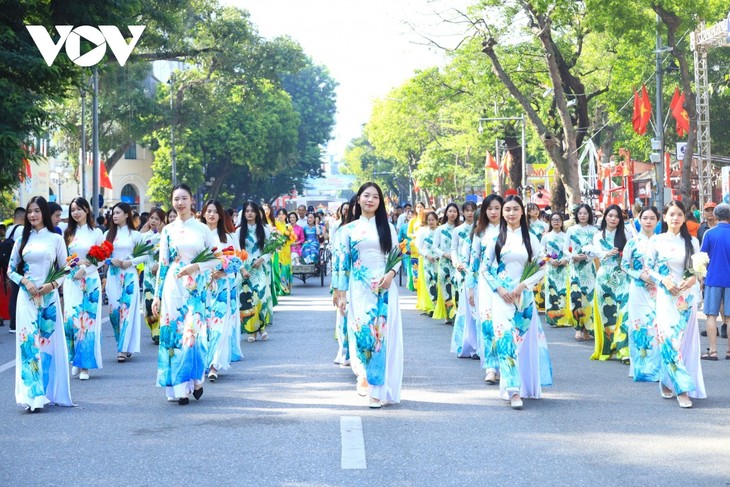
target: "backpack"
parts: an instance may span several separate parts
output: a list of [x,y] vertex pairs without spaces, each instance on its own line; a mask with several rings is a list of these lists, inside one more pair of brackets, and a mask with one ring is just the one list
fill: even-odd
[[15,242],[13,238],[15,233],[18,228],[23,228],[22,225],[16,225],[13,229],[9,236],[6,237],[0,244],[0,271],[4,275],[7,271],[13,247]]

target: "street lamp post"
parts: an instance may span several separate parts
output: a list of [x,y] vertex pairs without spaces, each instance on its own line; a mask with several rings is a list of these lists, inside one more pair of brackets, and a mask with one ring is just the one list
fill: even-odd
[[55,166],[50,172],[51,181],[57,185],[57,202],[61,205],[61,193],[63,184],[71,179],[72,173],[70,166],[64,162],[63,164]]
[[483,130],[482,122],[489,121],[519,121],[521,124],[521,167],[522,171],[521,185],[524,197],[526,185],[526,136],[525,117],[524,114],[519,117],[482,117],[478,119],[479,125],[478,131],[482,134]]

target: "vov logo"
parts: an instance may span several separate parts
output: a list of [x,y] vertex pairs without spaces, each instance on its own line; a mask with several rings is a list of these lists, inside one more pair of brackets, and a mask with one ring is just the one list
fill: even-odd
[[[75,27],[68,25],[59,25],[55,26],[60,38],[55,44],[45,27],[38,25],[28,25],[26,27],[47,64],[51,66],[57,57],[61,49],[65,45],[67,54],[70,60],[79,66],[86,67],[94,66],[100,62],[106,53],[107,44],[121,66],[124,66],[146,26],[137,25],[127,26],[132,35],[132,40],[128,44],[116,26],[106,25],[95,27],[86,25]],[[83,54],[81,54],[81,37],[97,46]]]

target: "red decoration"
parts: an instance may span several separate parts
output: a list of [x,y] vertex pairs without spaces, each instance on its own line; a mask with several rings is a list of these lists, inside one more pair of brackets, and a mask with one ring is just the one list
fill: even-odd
[[634,97],[634,109],[632,121],[634,130],[637,134],[642,135],[646,134],[646,128],[651,117],[652,111],[652,107],[645,85],[643,85],[641,95],[639,95],[635,90]]

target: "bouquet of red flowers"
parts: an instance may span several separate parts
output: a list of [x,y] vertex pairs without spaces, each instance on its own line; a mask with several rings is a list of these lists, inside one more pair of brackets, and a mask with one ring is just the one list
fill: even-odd
[[95,245],[90,248],[87,254],[87,259],[90,263],[98,266],[99,262],[103,262],[111,256],[113,251],[113,244],[110,242],[105,240],[101,245]]

